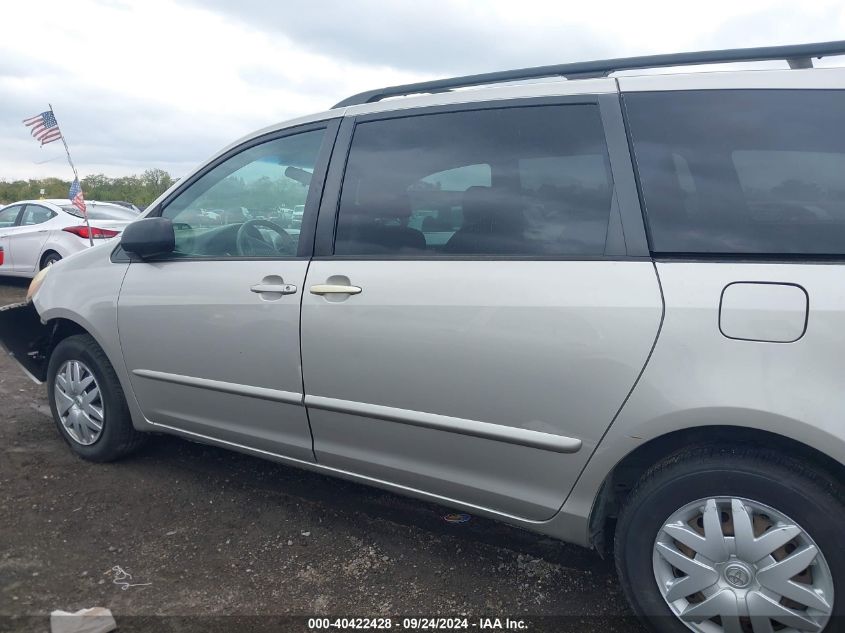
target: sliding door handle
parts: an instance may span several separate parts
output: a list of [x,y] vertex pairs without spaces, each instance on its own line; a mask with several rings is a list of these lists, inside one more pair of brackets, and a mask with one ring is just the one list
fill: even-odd
[[317,295],[346,294],[349,295],[358,294],[362,292],[362,288],[357,286],[349,285],[327,284],[320,284],[310,287],[310,293]]

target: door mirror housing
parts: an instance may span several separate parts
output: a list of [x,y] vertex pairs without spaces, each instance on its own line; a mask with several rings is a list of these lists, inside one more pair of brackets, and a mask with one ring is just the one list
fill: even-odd
[[156,217],[150,217],[135,221],[126,226],[121,236],[120,243],[124,251],[144,259],[165,255],[173,252],[175,248],[175,233],[171,219]]

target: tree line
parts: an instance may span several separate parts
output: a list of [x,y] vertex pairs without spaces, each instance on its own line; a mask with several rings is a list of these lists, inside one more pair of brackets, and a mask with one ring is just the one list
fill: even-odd
[[[110,201],[109,200],[130,202],[143,209],[175,182],[174,178],[165,170],[154,168],[149,169],[138,175],[111,178],[101,174],[88,175],[81,180],[84,197],[88,200]],[[21,200],[42,198],[41,189],[44,190],[43,198],[67,198],[72,181],[56,178],[47,178],[11,181],[0,180],[0,203],[5,204]]]

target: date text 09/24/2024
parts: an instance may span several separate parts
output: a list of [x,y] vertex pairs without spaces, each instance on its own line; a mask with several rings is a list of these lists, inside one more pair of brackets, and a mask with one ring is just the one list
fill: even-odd
[[526,630],[529,624],[523,619],[517,619],[490,617],[485,617],[474,620],[464,617],[405,617],[400,620],[387,617],[378,618],[309,618],[307,625],[309,630],[356,630],[379,629],[424,630],[467,630],[471,629],[486,630]]

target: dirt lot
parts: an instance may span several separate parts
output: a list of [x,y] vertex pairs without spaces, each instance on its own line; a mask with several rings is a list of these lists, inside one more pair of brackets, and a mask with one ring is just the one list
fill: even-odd
[[[121,631],[306,630],[306,621],[282,617],[296,616],[469,616],[471,629],[479,617],[529,618],[529,630],[639,630],[631,621],[611,564],[589,551],[476,517],[462,525],[447,524],[441,517],[449,510],[392,494],[169,437],[156,437],[138,455],[117,464],[95,465],[78,460],[64,445],[50,418],[43,386],[34,385],[5,355],[0,360],[0,400],[4,409],[0,438],[0,630],[47,631],[50,610],[105,606],[114,612]],[[23,297],[25,283],[0,278],[0,304],[13,303]],[[115,565],[132,574],[132,583],[150,583],[124,589],[113,583]]]

